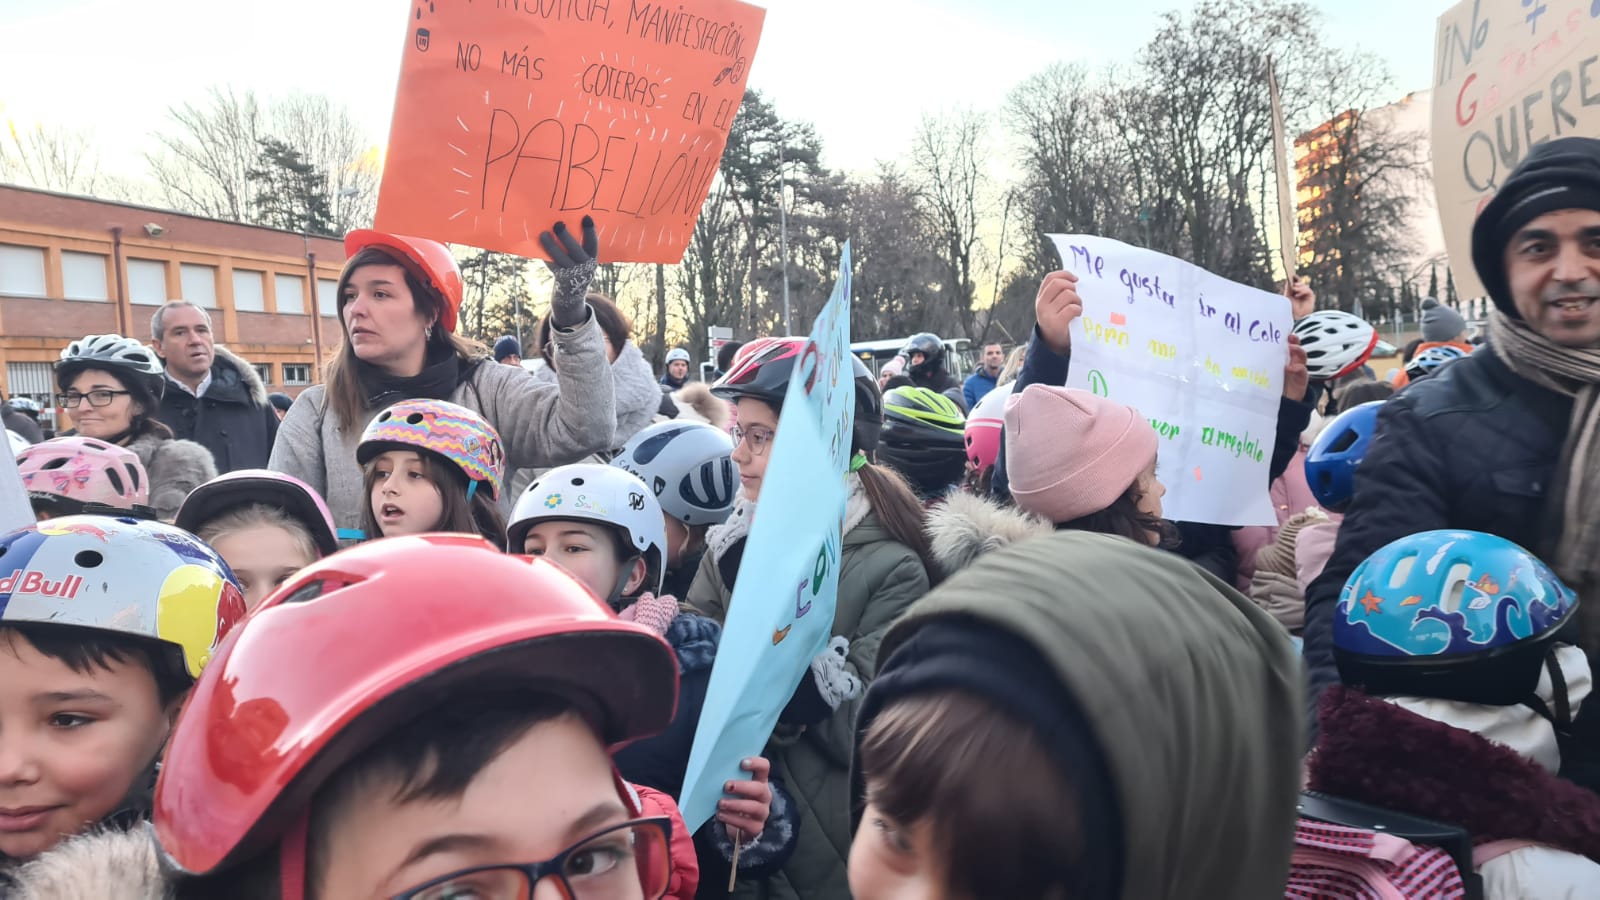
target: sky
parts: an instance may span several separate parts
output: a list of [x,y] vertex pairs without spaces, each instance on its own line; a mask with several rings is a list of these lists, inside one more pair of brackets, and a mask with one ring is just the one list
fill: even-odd
[[[296,91],[323,93],[347,105],[378,144],[385,141],[411,0],[142,0],[0,0],[0,120],[90,129],[109,174],[143,176],[142,156],[170,105],[202,98],[208,86],[226,84],[271,96]],[[1058,60],[1097,66],[1131,62],[1166,10],[1190,8],[1188,0],[771,0],[750,78],[786,118],[812,122],[823,140],[827,165],[857,173],[905,156],[920,117],[958,108],[997,109],[1015,84]],[[1451,3],[1440,0],[1310,0],[1322,10],[1327,41],[1336,46],[1366,50],[1385,60],[1394,78],[1396,98],[1428,86],[1435,20]]]

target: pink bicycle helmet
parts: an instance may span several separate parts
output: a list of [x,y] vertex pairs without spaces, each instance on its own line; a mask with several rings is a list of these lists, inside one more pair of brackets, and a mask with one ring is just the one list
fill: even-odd
[[279,508],[308,529],[321,556],[328,556],[339,551],[338,530],[324,500],[313,488],[293,476],[264,469],[243,469],[224,474],[201,485],[189,493],[176,513],[174,525],[191,532],[198,532],[206,523],[230,510],[257,503]]
[[996,463],[1000,452],[1005,401],[1012,394],[1015,382],[992,390],[976,403],[965,423],[964,436],[968,460],[979,474],[991,469]]
[[32,499],[46,502],[69,501],[75,504],[71,511],[76,511],[85,505],[98,504],[123,510],[132,510],[149,505],[148,475],[137,455],[125,448],[85,436],[66,436],[32,445],[18,453],[16,459],[23,482]]

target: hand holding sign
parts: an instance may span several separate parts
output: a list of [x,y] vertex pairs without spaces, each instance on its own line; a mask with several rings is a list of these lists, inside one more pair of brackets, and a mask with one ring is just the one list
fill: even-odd
[[1286,285],[1284,293],[1290,300],[1293,319],[1297,321],[1308,316],[1315,311],[1316,301],[1316,295],[1307,282],[1297,275]]
[[1290,400],[1301,401],[1305,398],[1309,385],[1308,354],[1302,346],[1298,335],[1290,333],[1288,337],[1289,357],[1284,372],[1284,381],[1283,396]]
[[581,244],[574,238],[564,222],[556,222],[553,232],[547,231],[540,234],[540,242],[551,259],[550,267],[556,283],[552,301],[551,322],[557,328],[571,328],[584,322],[584,302],[597,265],[598,241],[594,219],[586,215],[582,222],[583,239]]
[[1070,271],[1057,271],[1049,274],[1042,283],[1036,298],[1036,318],[1040,335],[1050,349],[1059,354],[1066,354],[1071,348],[1071,324],[1083,313],[1083,304],[1076,287],[1078,277]]

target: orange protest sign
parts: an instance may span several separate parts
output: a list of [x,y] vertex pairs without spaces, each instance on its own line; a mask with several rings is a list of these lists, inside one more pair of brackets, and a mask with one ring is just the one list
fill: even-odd
[[679,262],[720,162],[762,28],[765,10],[734,0],[676,0],[670,3],[603,0],[413,0],[375,223],[377,228],[532,257],[545,257],[537,235],[563,219],[574,226],[584,214],[595,217],[604,262]]

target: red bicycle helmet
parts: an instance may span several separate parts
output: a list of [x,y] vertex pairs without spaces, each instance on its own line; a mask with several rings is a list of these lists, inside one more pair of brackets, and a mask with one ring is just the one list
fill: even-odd
[[[344,243],[347,256],[352,258],[363,249],[374,247],[385,251],[412,274],[438,291],[445,302],[439,312],[439,324],[448,332],[456,331],[458,311],[463,299],[463,280],[457,263],[447,247],[439,242],[424,238],[382,232],[370,229],[359,229],[347,233]],[[344,301],[342,297],[337,300],[341,314]]]
[[186,496],[174,519],[175,526],[196,533],[208,522],[226,512],[255,503],[279,508],[307,528],[321,556],[328,556],[339,551],[338,532],[330,511],[322,497],[306,483],[290,475],[265,469],[242,469],[223,474],[197,487]]
[[338,768],[408,719],[420,704],[494,680],[568,697],[592,715],[603,742],[612,746],[663,731],[675,713],[677,662],[667,643],[646,628],[619,620],[579,583],[552,563],[501,553],[481,537],[437,534],[378,540],[330,557],[299,572],[231,633],[194,688],[168,746],[154,801],[154,827],[163,853],[183,872],[199,875],[230,868],[271,847],[300,825],[314,793]]
[[[781,412],[793,368],[803,354],[808,339],[796,337],[757,338],[741,348],[728,372],[711,387],[712,394],[730,401],[748,397],[765,401]],[[854,449],[871,454],[878,446],[884,415],[882,395],[873,376],[860,359],[852,354],[849,358],[855,383]]]

